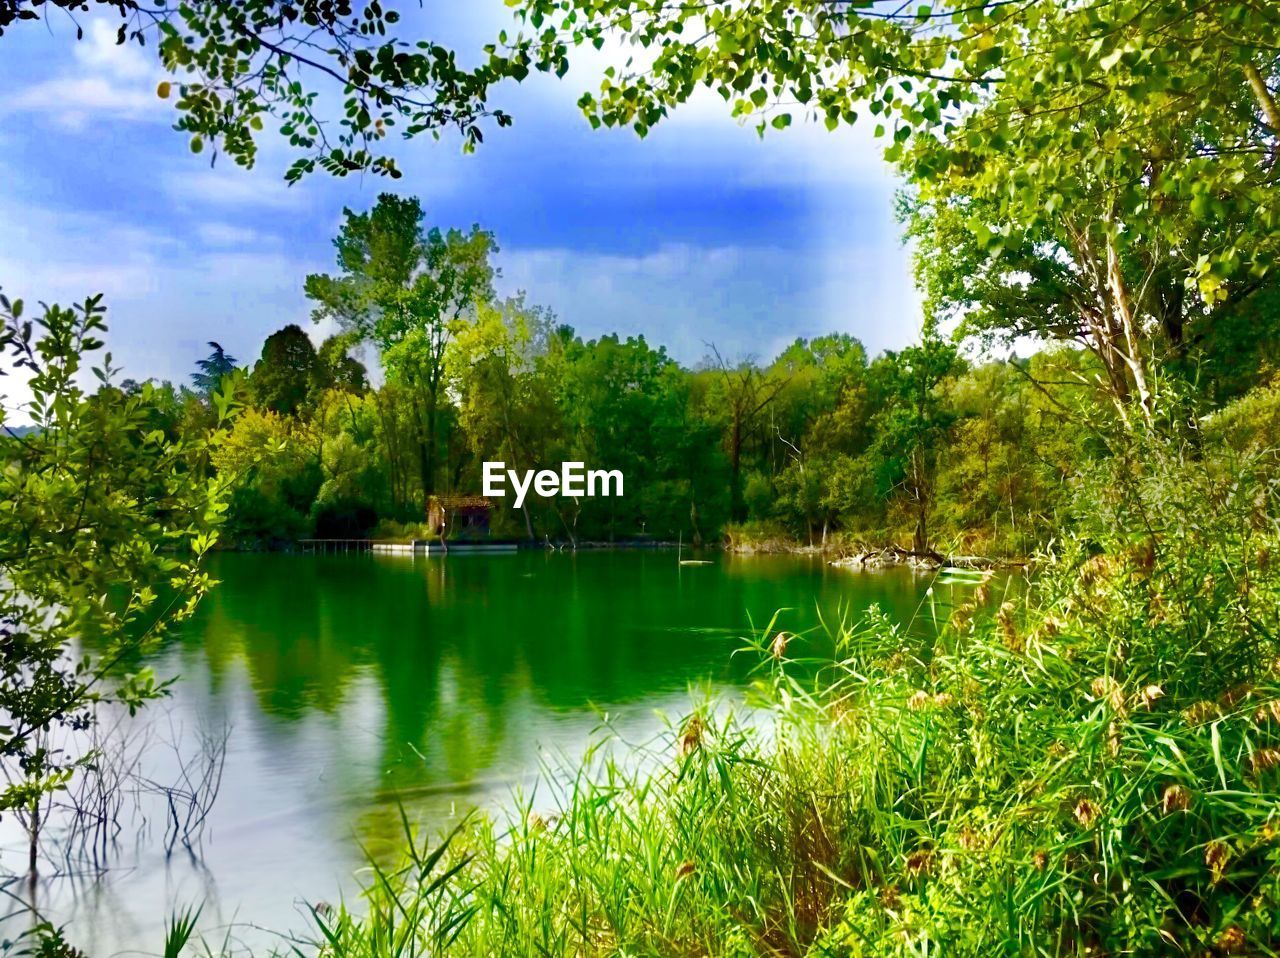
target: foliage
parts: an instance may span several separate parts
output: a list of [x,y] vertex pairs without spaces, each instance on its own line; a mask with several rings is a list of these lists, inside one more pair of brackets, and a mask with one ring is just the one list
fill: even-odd
[[451,846],[464,825],[460,825],[435,846],[420,842],[401,806],[401,815],[408,851],[403,867],[391,872],[372,864],[373,880],[367,897],[372,910],[368,918],[358,919],[343,907],[332,913],[311,909],[322,938],[317,943],[325,953],[336,956],[415,955],[440,955],[453,946],[472,915],[475,907],[459,902],[453,883],[470,861]]
[[[485,71],[463,69],[451,50],[423,39],[413,42],[396,36],[401,15],[378,0],[329,2],[274,0],[249,0],[149,4],[133,0],[5,0],[0,3],[0,35],[18,23],[38,20],[60,8],[72,17],[78,40],[84,34],[73,13],[91,8],[118,19],[118,43],[151,44],[165,70],[177,79],[160,82],[156,95],[172,102],[178,114],[175,128],[190,135],[191,152],[224,152],[240,166],[251,167],[257,158],[258,139],[268,124],[300,155],[285,174],[292,183],[318,168],[336,176],[367,171],[396,178],[401,175],[393,159],[383,152],[383,143],[401,125],[404,137],[456,129],[468,150],[483,140],[482,122],[489,118],[499,127],[510,124],[510,116],[485,104],[490,79]],[[316,80],[334,84],[342,90],[341,111],[336,122]]]
[[[484,461],[504,461],[511,470],[542,469],[570,460],[624,472],[628,491],[624,498],[566,499],[530,495],[518,513],[498,501],[492,528],[497,535],[569,542],[650,537],[700,544],[719,540],[730,522],[732,547],[754,548],[746,523],[773,527],[765,538],[839,549],[851,541],[1024,555],[1052,531],[1065,477],[1079,460],[1106,454],[1079,423],[1097,417],[1092,368],[1082,351],[1052,350],[1023,363],[968,365],[932,324],[915,346],[869,359],[861,343],[844,333],[794,341],[770,361],[727,360],[716,352],[694,369],[683,367],[641,337],[583,339],[523,295],[501,301],[492,292],[494,237],[476,227],[467,233],[429,229],[419,201],[383,194],[369,212],[348,211],[336,244],[340,273],[307,278],[317,319],[337,319],[343,330],[315,351],[303,330],[290,325],[269,337],[247,383],[256,414],[244,418],[214,463],[246,476],[232,503],[228,537],[242,546],[282,545],[312,535],[363,537],[379,523],[420,523],[432,492],[478,494]],[[373,346],[382,362],[385,383],[373,390],[350,351],[359,342]],[[202,406],[174,397],[195,425]],[[1044,382],[1079,383],[1075,399]]]
[[[552,462],[560,442],[558,410],[549,377],[539,375],[538,360],[545,353],[552,331],[552,319],[548,311],[526,306],[522,299],[477,307],[474,322],[460,330],[448,358],[450,379],[459,393],[458,423],[477,459],[503,461],[509,469],[522,471]],[[535,536],[527,503],[523,510],[525,533],[530,540]],[[575,525],[565,521],[564,528],[572,539]]]
[[928,519],[933,498],[938,446],[954,418],[947,406],[941,387],[946,379],[959,369],[956,347],[941,337],[936,328],[931,325],[926,327],[920,344],[886,356],[890,392],[898,401],[888,405],[882,414],[878,434],[882,459],[882,479],[891,487],[902,486],[914,508],[915,526],[912,536],[913,550],[922,551],[929,549]]
[[269,410],[250,408],[239,415],[230,432],[212,453],[211,463],[220,474],[241,477],[233,489],[226,533],[240,545],[286,543],[304,537],[309,527],[308,514],[324,480],[314,448],[315,438],[309,429]]
[[1280,382],[1274,381],[1254,390],[1205,419],[1203,430],[1206,439],[1215,445],[1222,445],[1254,453],[1280,445]]
[[[4,466],[0,474],[0,696],[0,752],[7,781],[0,793],[0,812],[19,812],[31,836],[31,866],[34,871],[42,803],[48,794],[64,787],[74,769],[92,760],[76,736],[93,725],[99,705],[116,702],[132,712],[163,693],[165,686],[138,659],[188,617],[212,583],[200,562],[215,543],[233,470],[210,479],[201,465],[222,440],[221,428],[235,405],[229,392],[211,393],[220,429],[173,438],[156,425],[172,396],[148,383],[126,393],[110,385],[115,372],[108,353],[96,367],[86,363],[103,345],[105,310],[98,295],[73,308],[45,307],[41,315],[25,320],[23,302],[0,298],[0,345],[9,358],[8,371],[24,376],[31,400],[18,410],[29,418],[34,428],[2,440]],[[80,382],[95,379],[100,391],[91,396]]]
[[426,522],[418,522],[404,523],[391,520],[381,520],[371,532],[373,538],[386,541],[407,543],[415,540],[424,541],[437,538],[437,534],[430,528]]
[[350,356],[351,344],[348,337],[339,335],[330,337],[321,344],[316,357],[316,386],[323,388],[336,388],[359,394],[365,392],[368,387],[367,371],[362,363]]
[[266,338],[260,358],[255,364],[248,383],[255,405],[283,415],[295,414],[318,384],[321,372],[316,351],[306,333],[297,324],[289,324]]

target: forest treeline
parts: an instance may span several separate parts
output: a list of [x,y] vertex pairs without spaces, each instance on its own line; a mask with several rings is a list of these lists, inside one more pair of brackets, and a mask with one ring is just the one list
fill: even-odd
[[[212,468],[243,477],[234,490],[223,540],[247,548],[285,547],[307,537],[422,536],[430,496],[481,492],[480,464],[493,459],[523,471],[575,460],[625,473],[624,498],[568,499],[531,497],[520,511],[497,499],[492,534],[572,543],[650,538],[746,547],[888,545],[1007,556],[1029,554],[1061,525],[1060,507],[1082,462],[1108,455],[1108,443],[1094,425],[1116,418],[1105,365],[1091,350],[1052,342],[1036,351],[982,350],[979,335],[964,341],[930,321],[912,346],[871,357],[860,341],[844,332],[795,341],[771,358],[729,359],[713,348],[693,367],[684,366],[641,335],[585,339],[524,296],[501,298],[494,292],[496,240],[490,233],[430,230],[419,201],[384,194],[370,212],[348,212],[336,245],[338,270],[305,281],[316,320],[334,320],[339,331],[316,347],[309,331],[293,323],[268,336],[257,359],[241,364],[215,344],[185,387],[158,386],[156,409],[171,435],[201,432],[212,423],[220,390],[241,407],[229,434],[209,456]],[[1260,285],[1218,312],[1203,334],[1152,351],[1152,377],[1159,381],[1167,417],[1200,417],[1267,382],[1275,359],[1280,298],[1273,285]],[[918,234],[937,228],[918,213],[911,224]],[[920,256],[921,270],[937,271],[937,261]],[[357,357],[367,357],[381,366],[373,375]]]

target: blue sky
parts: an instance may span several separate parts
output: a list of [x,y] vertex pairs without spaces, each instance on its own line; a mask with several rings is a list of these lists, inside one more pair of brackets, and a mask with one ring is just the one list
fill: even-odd
[[[544,76],[500,91],[495,103],[516,116],[514,128],[491,131],[475,156],[463,156],[456,141],[421,139],[395,147],[405,178],[395,182],[376,177],[334,180],[319,173],[295,188],[282,183],[288,150],[268,136],[253,172],[189,153],[184,136],[171,130],[172,112],[153,92],[160,74],[148,51],[116,47],[109,21],[86,20],[86,39],[76,44],[71,23],[56,13],[48,24],[20,25],[3,38],[0,86],[0,284],[10,296],[65,302],[95,290],[106,293],[114,357],[130,376],[184,379],[213,338],[244,362],[255,357],[266,334],[292,321],[311,329],[302,283],[306,273],[332,268],[332,241],[344,205],[365,209],[383,189],[419,195],[436,226],[481,225],[497,234],[502,292],[522,290],[585,335],[642,333],[684,362],[695,363],[713,342],[724,355],[769,357],[794,337],[848,330],[874,351],[904,345],[919,327],[919,305],[892,212],[895,181],[866,129],[829,132],[809,123],[759,140],[753,127],[739,127],[716,96],[701,97],[642,141],[629,131],[592,131],[574,105],[580,93],[597,82],[590,63],[579,64],[563,82]],[[508,21],[502,0],[434,0],[420,16],[432,35],[475,51]]]

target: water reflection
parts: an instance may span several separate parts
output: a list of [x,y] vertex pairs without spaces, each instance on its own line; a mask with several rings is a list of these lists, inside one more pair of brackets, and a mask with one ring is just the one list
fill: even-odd
[[409,557],[220,555],[213,570],[222,581],[183,636],[155,664],[159,673],[182,675],[167,709],[143,713],[147,722],[171,721],[192,729],[232,728],[223,784],[199,858],[167,857],[154,835],[119,853],[119,867],[100,882],[47,878],[40,892],[56,921],[70,921],[71,940],[95,956],[125,949],[160,951],[165,919],[174,907],[204,901],[202,928],[213,940],[228,926],[248,941],[271,941],[253,927],[300,927],[299,905],[350,893],[365,849],[389,856],[401,840],[398,800],[430,824],[442,825],[468,806],[502,806],[514,787],[529,784],[544,754],[577,754],[607,712],[630,737],[645,738],[659,727],[654,708],[677,714],[688,708],[687,685],[701,679],[728,690],[744,682],[754,662],[733,654],[750,630],[783,608],[779,626],[798,633],[876,602],[900,622],[916,619],[927,583],[904,571],[859,575],[795,557],[713,558],[710,566],[680,567],[672,553],[589,552],[571,555],[536,552],[496,556]]

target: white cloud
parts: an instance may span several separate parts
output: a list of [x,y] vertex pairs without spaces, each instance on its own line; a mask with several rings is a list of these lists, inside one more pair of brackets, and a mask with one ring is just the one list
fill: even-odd
[[0,112],[40,114],[48,117],[67,129],[80,130],[106,113],[115,119],[136,120],[157,117],[159,101],[155,95],[119,85],[107,78],[99,76],[81,76],[48,80],[18,91],[0,107]]
[[120,225],[107,216],[56,212],[0,197],[0,221],[15,226],[0,232],[0,282],[8,296],[25,299],[32,309],[38,301],[71,304],[97,292],[103,293],[109,328],[107,343],[124,375],[139,378],[157,377],[184,383],[207,340],[215,339],[243,361],[253,360],[267,334],[291,322],[310,327],[309,309],[301,288],[303,276],[324,264],[279,252],[252,252],[231,248],[208,249],[195,240],[203,232],[200,225],[164,232]]
[[185,206],[260,207],[275,209],[299,208],[306,203],[306,184],[290,188],[283,180],[278,167],[261,163],[253,170],[245,170],[223,157],[223,163],[213,167],[186,163],[175,167],[161,177],[161,185],[168,196]]
[[80,130],[104,118],[132,121],[165,121],[168,117],[168,106],[156,94],[156,85],[164,74],[149,52],[130,42],[116,46],[116,31],[104,20],[92,20],[83,40],[74,43],[75,68],[66,75],[54,77],[14,90],[0,102],[0,114],[28,114],[47,118],[67,129]]
[[919,305],[898,253],[890,249],[879,255],[854,246],[835,247],[822,254],[764,246],[697,246],[670,243],[634,256],[582,252],[569,249],[507,249],[499,256],[505,292],[528,289],[533,301],[550,306],[561,320],[589,339],[615,331],[624,336],[642,332],[653,345],[665,345],[674,357],[685,363],[697,363],[713,344],[727,357],[771,358],[798,336],[812,337],[835,331],[849,332],[861,339],[872,353],[905,345],[919,325]]
[[0,219],[8,225],[0,235],[0,280],[8,286],[20,281],[23,289],[12,291],[28,299],[67,302],[79,300],[91,292],[100,292],[109,297],[141,294],[152,288],[152,277],[161,257],[172,252],[172,242],[166,235],[110,222],[90,215],[51,212],[27,205],[8,207],[0,197]]
[[210,222],[199,225],[196,231],[198,237],[207,247],[242,247],[260,243],[264,239],[256,230],[221,222]]
[[120,79],[131,80],[152,78],[160,72],[152,53],[131,40],[118,44],[118,26],[114,27],[104,20],[92,20],[82,40],[73,48],[76,60],[91,71],[104,73]]

